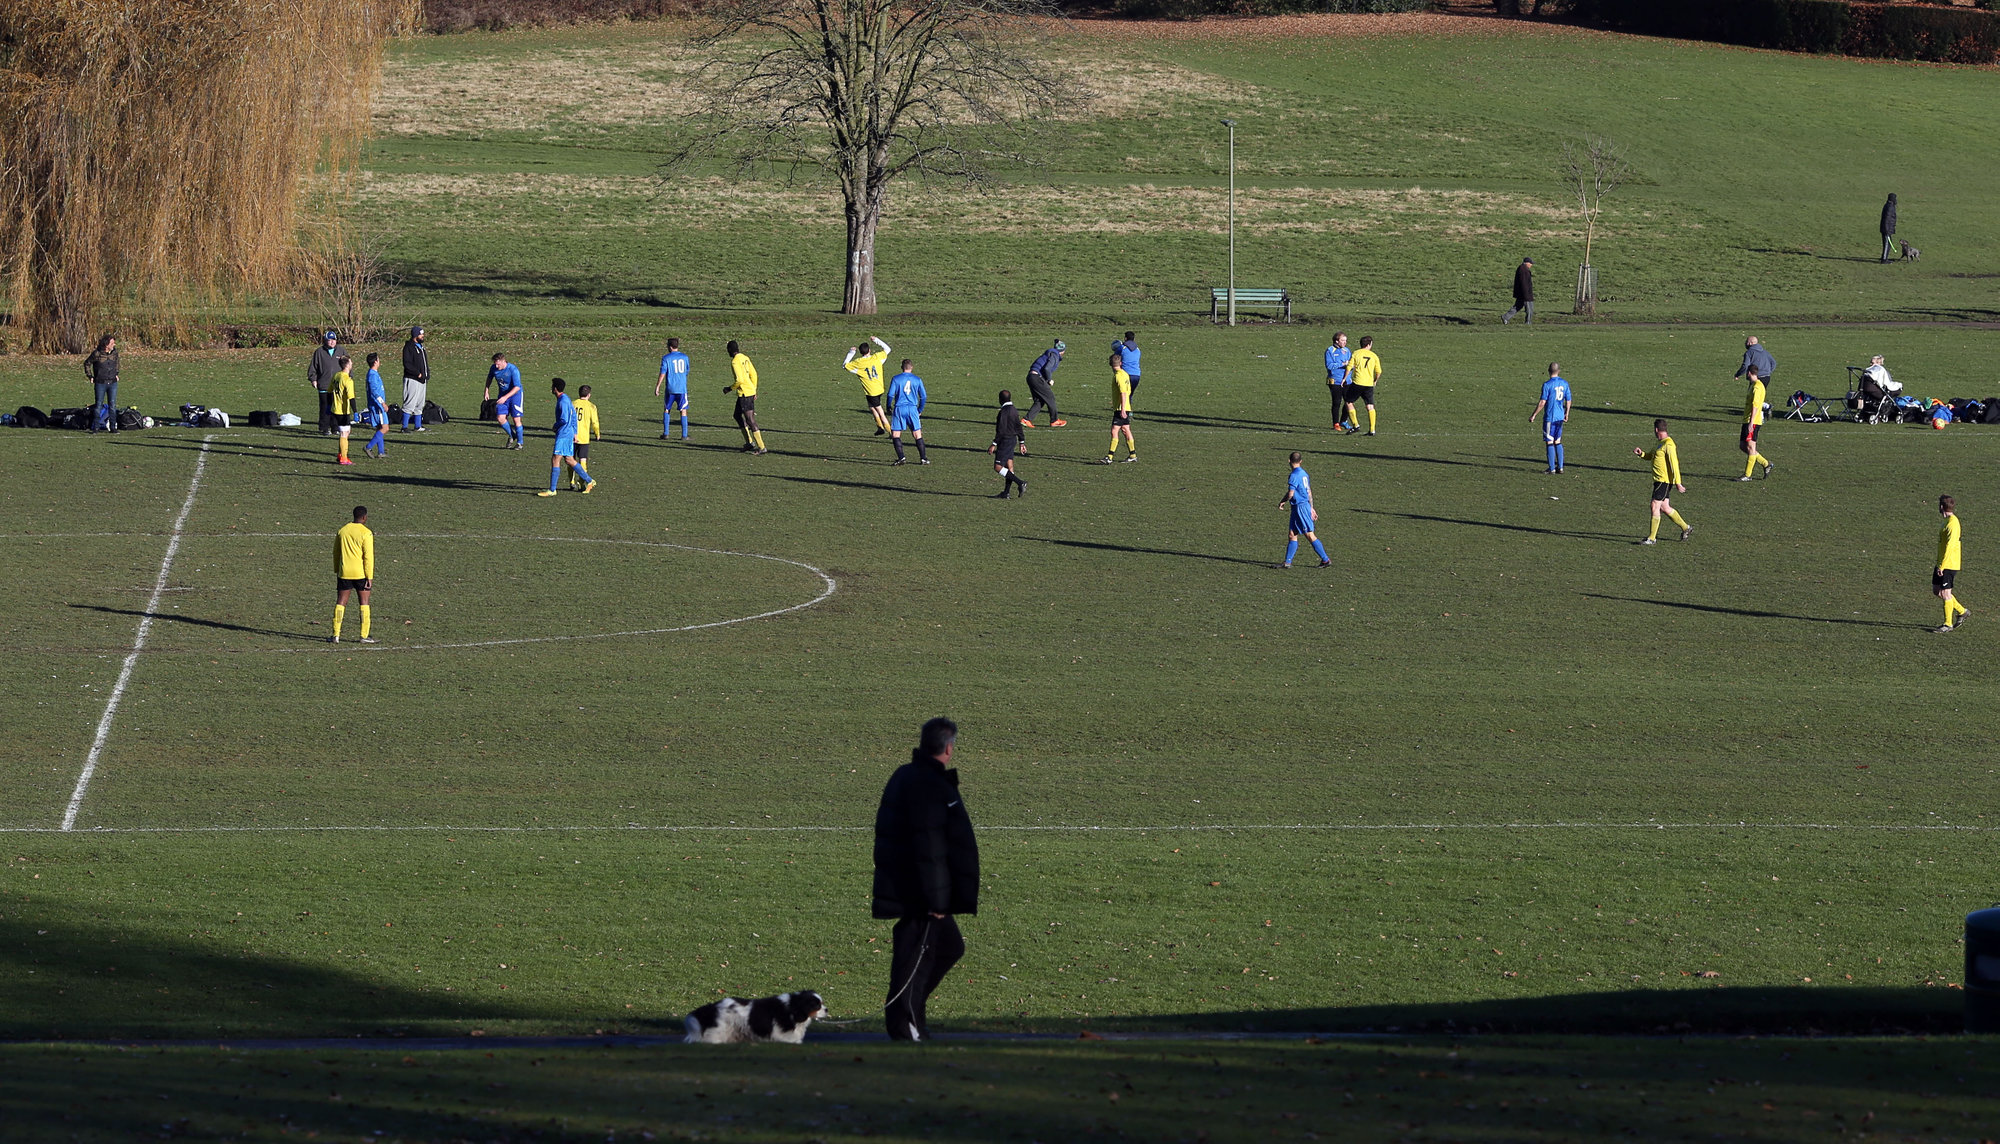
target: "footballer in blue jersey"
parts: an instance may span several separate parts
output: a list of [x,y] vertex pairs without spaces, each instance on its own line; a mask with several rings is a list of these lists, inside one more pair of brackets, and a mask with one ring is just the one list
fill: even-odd
[[364,454],[379,458],[386,456],[385,428],[387,423],[387,408],[384,384],[378,368],[380,354],[371,352],[367,357],[365,422],[375,427],[371,440],[364,446]]
[[578,415],[572,400],[566,393],[566,379],[556,378],[551,381],[551,392],[556,404],[556,417],[553,426],[554,439],[549,489],[536,495],[544,497],[557,496],[557,487],[562,468],[566,462],[570,467],[573,476],[580,472],[575,456]]
[[1302,454],[1294,450],[1289,457],[1290,469],[1287,480],[1288,490],[1279,507],[1289,507],[1289,538],[1284,561],[1280,564],[1280,568],[1290,568],[1301,536],[1307,539],[1320,559],[1319,567],[1329,567],[1331,562],[1323,545],[1316,537],[1316,524],[1317,514],[1313,504],[1310,478],[1302,466]]
[[1531,422],[1539,418],[1543,421],[1547,462],[1546,473],[1561,474],[1564,470],[1563,429],[1573,401],[1573,393],[1567,380],[1561,377],[1559,363],[1551,362],[1549,366],[1549,377],[1543,384],[1538,402],[1530,416]]
[[1114,341],[1113,350],[1120,358],[1120,366],[1128,376],[1132,390],[1136,393],[1141,377],[1141,351],[1136,342],[1136,332],[1127,330],[1122,340]]
[[1336,429],[1345,428],[1347,413],[1344,409],[1346,387],[1349,382],[1349,364],[1353,356],[1353,350],[1349,349],[1347,336],[1343,333],[1336,333],[1325,352],[1325,364],[1332,405],[1332,420]]
[[523,410],[523,393],[519,369],[509,363],[504,353],[495,353],[482,393],[482,400],[493,398],[496,402],[496,416],[508,439],[507,448],[521,449],[524,443]]
[[676,409],[680,412],[682,439],[686,441],[690,437],[688,411],[689,396],[688,377],[690,361],[688,355],[680,350],[680,338],[671,336],[667,342],[667,351],[661,359],[659,377],[656,386],[656,398],[664,394],[665,399],[661,439],[669,439],[671,435],[671,420]]
[[897,455],[894,465],[907,463],[901,436],[905,430],[911,432],[919,452],[919,464],[929,465],[921,428],[921,414],[927,402],[927,395],[922,378],[913,373],[911,359],[902,359],[899,373],[888,382],[886,393],[889,410],[890,437]]

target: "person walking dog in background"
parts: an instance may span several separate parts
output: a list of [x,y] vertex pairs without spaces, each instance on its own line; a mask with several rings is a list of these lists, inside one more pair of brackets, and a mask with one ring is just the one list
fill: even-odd
[[100,425],[105,425],[109,432],[118,432],[116,400],[120,368],[115,336],[107,333],[101,337],[95,350],[85,358],[84,372],[93,385],[93,408],[90,432],[97,433]]
[[958,727],[948,718],[933,718],[924,724],[910,762],[896,769],[884,787],[875,824],[873,897],[872,912],[876,919],[894,919],[890,981],[885,1017],[890,1039],[920,1042],[933,1039],[926,1018],[926,1001],[966,949],[954,915],[978,913],[979,855],[973,828],[959,790],[958,771],[949,768]]
[[1881,262],[1886,264],[1892,260],[1892,239],[1896,232],[1898,223],[1897,214],[1897,195],[1890,192],[1881,213],[1880,230],[1882,239]]
[[1503,324],[1510,323],[1516,313],[1525,313],[1525,324],[1532,324],[1534,309],[1533,263],[1531,258],[1524,258],[1515,273],[1513,288],[1514,305],[1503,317]]

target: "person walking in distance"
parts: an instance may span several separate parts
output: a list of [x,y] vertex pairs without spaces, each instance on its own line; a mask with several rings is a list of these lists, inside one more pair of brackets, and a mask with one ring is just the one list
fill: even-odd
[[314,351],[308,366],[308,384],[317,391],[319,404],[318,415],[318,427],[323,437],[334,435],[335,424],[329,388],[333,378],[340,368],[336,363],[338,352],[338,337],[335,330],[326,330],[320,347]]
[[370,600],[375,557],[372,531],[367,526],[368,512],[365,506],[355,506],[351,523],[338,530],[335,545],[336,601],[331,642],[340,643],[347,603],[351,594],[358,594],[360,611],[359,640],[365,644],[372,644]]
[[1354,352],[1349,348],[1346,333],[1337,332],[1325,352],[1324,358],[1331,404],[1331,417],[1335,429],[1344,431],[1348,428],[1346,418],[1350,415],[1345,411],[1346,387],[1349,381],[1349,367]]
[[1513,306],[1503,317],[1503,324],[1509,323],[1517,313],[1525,314],[1525,324],[1532,324],[1534,308],[1533,262],[1531,258],[1524,258],[1516,270],[1513,285]]
[[1890,192],[1882,209],[1879,228],[1882,240],[1881,262],[1886,264],[1892,260],[1893,245],[1892,240],[1897,230],[1898,220],[1897,194]]
[[664,401],[661,440],[671,439],[671,425],[674,413],[678,410],[680,414],[682,441],[690,438],[688,377],[690,364],[689,356],[681,350],[679,337],[669,337],[666,346],[666,352],[661,359],[659,377],[656,386],[656,397],[664,396]]
[[84,371],[93,386],[93,407],[90,430],[93,434],[99,431],[99,426],[103,424],[108,432],[117,432],[117,392],[120,371],[119,356],[115,337],[108,333],[100,338],[96,348],[85,358]]
[[870,337],[877,350],[870,351],[867,343],[860,343],[848,352],[843,363],[845,369],[858,377],[863,387],[865,401],[876,424],[876,435],[883,435],[891,430],[884,409],[885,387],[882,370],[891,351],[889,346],[878,337]]
[[1776,366],[1775,359],[1761,343],[1758,337],[1752,335],[1746,338],[1745,349],[1741,364],[1734,375],[1735,379],[1743,379],[1754,368],[1758,375],[1767,385],[1772,381]]
[[1289,454],[1290,469],[1287,482],[1287,492],[1279,507],[1289,507],[1288,545],[1281,568],[1289,569],[1296,554],[1300,537],[1306,538],[1320,559],[1319,567],[1323,568],[1331,566],[1330,557],[1316,535],[1317,516],[1309,477],[1302,465],[1302,454],[1296,450]]
[[959,788],[958,770],[950,768],[958,727],[948,718],[933,718],[924,724],[910,761],[897,769],[885,785],[876,817],[872,913],[876,919],[894,920],[889,988],[884,1014],[890,1039],[919,1042],[933,1039],[927,1020],[927,1001],[949,971],[965,954],[965,944],[955,916],[978,913],[979,857],[976,837]]
[[732,372],[732,383],[722,389],[725,395],[734,393],[736,397],[734,418],[744,436],[744,451],[758,456],[767,453],[755,413],[755,401],[759,383],[757,371],[747,355],[743,354],[737,341],[731,340],[725,345]]
[[995,472],[1004,476],[1002,491],[994,495],[995,499],[1006,499],[1011,491],[1018,486],[1020,498],[1025,496],[1025,481],[1018,476],[1016,453],[1022,451],[1027,424],[1015,406],[1009,390],[1000,390],[999,395],[1000,407],[996,418],[995,437],[988,451],[994,458]]
[[1560,363],[1550,362],[1548,378],[1543,384],[1538,402],[1529,419],[1543,418],[1548,473],[1559,474],[1564,471],[1563,430],[1574,397],[1568,381],[1560,376]]
[[1060,417],[1053,392],[1053,381],[1066,350],[1066,342],[1057,339],[1050,349],[1044,351],[1031,366],[1026,379],[1031,395],[1031,405],[1024,418],[1024,423],[1033,428],[1037,411],[1046,408],[1048,415],[1048,427],[1063,427],[1068,423]]
[[919,453],[919,464],[929,465],[922,433],[921,414],[927,403],[927,394],[922,378],[912,372],[912,360],[902,358],[900,372],[891,379],[887,386],[887,396],[890,408],[890,436],[896,452],[895,466],[907,462],[901,437],[906,430],[911,433]]
[[1656,445],[1651,451],[1635,446],[1634,454],[1651,461],[1652,488],[1650,501],[1651,526],[1648,538],[1637,543],[1644,545],[1656,545],[1662,513],[1682,529],[1680,540],[1688,540],[1692,529],[1670,504],[1670,493],[1686,491],[1682,482],[1676,447],[1669,433],[1666,419],[1656,419],[1654,426]]
[[428,400],[427,392],[430,376],[425,329],[420,326],[413,326],[402,348],[402,374],[401,425],[404,432],[424,432],[423,415]]
[[1932,583],[1933,592],[1943,601],[1945,623],[1934,631],[1947,634],[1963,624],[1968,611],[1955,597],[1955,578],[1961,567],[1961,527],[1955,512],[1955,497],[1947,495],[1939,497],[1939,509],[1942,519]]

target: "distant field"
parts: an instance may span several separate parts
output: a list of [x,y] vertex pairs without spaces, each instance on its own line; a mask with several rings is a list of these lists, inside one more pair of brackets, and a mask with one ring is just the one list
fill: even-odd
[[[1252,20],[1236,35],[1194,37],[1079,21],[1047,44],[1050,65],[1093,97],[1042,131],[1034,168],[998,168],[999,182],[971,197],[947,184],[898,188],[881,241],[882,297],[889,310],[979,317],[1079,314],[1187,319],[1225,273],[1225,115],[1238,119],[1239,283],[1290,287],[1313,320],[1486,321],[1505,306],[1510,270],[1524,253],[1538,257],[1545,315],[1566,311],[1582,237],[1550,169],[1563,141],[1600,133],[1627,145],[1639,179],[1610,198],[1596,260],[1611,315],[1642,320],[1993,318],[1983,281],[2000,261],[2000,236],[1980,198],[1999,172],[1987,151],[1959,145],[2000,125],[1987,71],[1775,54],[1542,28],[1453,35],[1335,35],[1351,22],[1322,17],[1327,36],[1260,37]],[[655,170],[691,100],[678,77],[696,62],[674,24],[417,38],[393,51],[373,145],[354,189],[359,218],[405,279],[411,304],[437,320],[490,324],[483,307],[508,302],[555,323],[645,320],[649,307],[822,310],[834,304],[841,257],[837,198],[810,179],[720,184],[697,172],[660,186]],[[1926,251],[1917,266],[1877,266],[1876,215],[1888,190],[1900,193],[1904,236]]]

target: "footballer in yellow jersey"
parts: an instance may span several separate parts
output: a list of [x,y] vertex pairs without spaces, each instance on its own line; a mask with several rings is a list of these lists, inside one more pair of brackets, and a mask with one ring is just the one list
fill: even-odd
[[581,386],[573,406],[577,422],[574,440],[573,464],[570,480],[571,487],[586,493],[594,491],[595,482],[588,472],[589,445],[592,440],[603,437],[598,409],[591,399],[592,387],[586,384]]
[[1347,382],[1344,390],[1346,422],[1355,426],[1345,432],[1360,432],[1355,408],[1358,402],[1367,409],[1369,426],[1366,435],[1373,436],[1376,430],[1376,417],[1373,396],[1382,371],[1381,359],[1374,349],[1372,336],[1363,336],[1347,364]]
[[1758,464],[1764,465],[1764,475],[1767,479],[1772,469],[1771,462],[1759,451],[1758,436],[1764,417],[1764,408],[1766,400],[1766,383],[1755,366],[1746,368],[1748,383],[1740,447],[1748,456],[1745,473],[1738,481],[1749,481]]
[[1123,356],[1114,349],[1108,363],[1113,370],[1111,439],[1107,453],[1100,463],[1107,464],[1113,463],[1121,432],[1128,447],[1127,463],[1136,461],[1136,445],[1132,436],[1131,425],[1132,409],[1131,405],[1132,379],[1123,365]]
[[1645,545],[1656,545],[1662,513],[1682,529],[1680,540],[1688,540],[1692,528],[1670,504],[1670,493],[1686,491],[1683,483],[1675,443],[1669,434],[1666,419],[1656,419],[1654,426],[1657,445],[1650,451],[1638,446],[1634,451],[1636,455],[1650,460],[1653,482],[1650,502],[1651,526],[1648,537],[1638,543]]
[[870,337],[877,350],[870,352],[867,343],[861,343],[848,352],[844,361],[845,369],[854,374],[861,380],[866,401],[877,426],[876,435],[882,435],[889,431],[890,425],[884,408],[886,387],[882,374],[886,362],[891,352],[890,347],[878,337]]
[[742,353],[738,341],[727,342],[726,353],[730,361],[733,379],[732,384],[723,388],[724,395],[732,393],[736,395],[734,418],[744,436],[744,451],[757,455],[767,453],[755,413],[755,400],[759,381],[756,369],[747,356]]
[[1939,509],[1943,522],[1939,532],[1937,554],[1932,581],[1933,592],[1943,601],[1945,623],[1934,631],[1940,633],[1950,632],[1963,625],[1967,610],[1955,597],[1955,578],[1961,566],[1961,525],[1955,514],[1955,497],[1947,495],[1939,497]]
[[360,642],[370,644],[377,642],[370,636],[371,624],[370,599],[375,558],[372,531],[366,526],[367,510],[364,505],[353,508],[353,522],[337,530],[333,567],[336,574],[336,601],[331,642],[340,642],[347,602],[351,593],[358,593],[360,609]]
[[338,434],[338,465],[352,465],[348,454],[350,429],[353,422],[356,399],[355,385],[351,373],[352,358],[346,355],[336,357],[337,371],[328,384],[328,398]]

